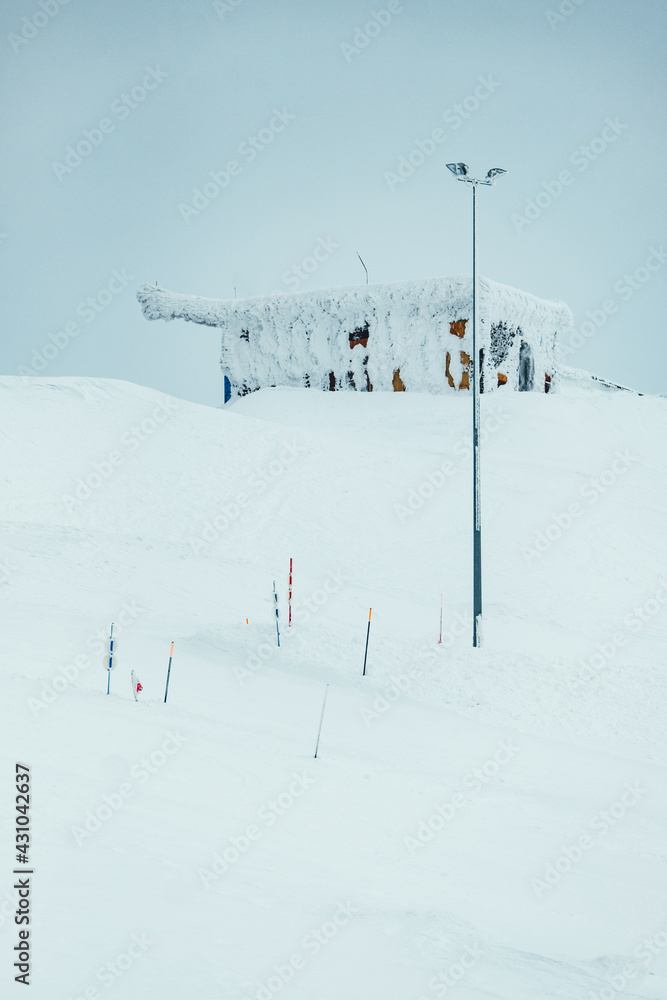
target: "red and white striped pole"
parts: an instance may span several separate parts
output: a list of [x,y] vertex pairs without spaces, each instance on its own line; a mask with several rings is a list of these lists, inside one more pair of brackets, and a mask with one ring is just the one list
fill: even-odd
[[289,576],[288,587],[288,627],[290,627],[292,622],[292,596],[293,574],[293,561],[290,556]]
[[443,611],[443,596],[441,593],[440,606],[440,628],[438,644],[442,644],[442,633]]

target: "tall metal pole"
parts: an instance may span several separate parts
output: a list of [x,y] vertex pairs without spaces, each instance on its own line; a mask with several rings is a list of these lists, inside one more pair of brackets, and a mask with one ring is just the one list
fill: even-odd
[[481,542],[480,452],[479,441],[480,407],[478,371],[477,332],[477,283],[476,260],[477,236],[476,213],[476,183],[472,183],[473,207],[473,226],[472,283],[473,312],[471,373],[473,396],[473,577],[473,647],[481,647],[482,585]]
[[489,170],[484,178],[472,178],[466,163],[447,163],[448,168],[457,180],[471,185],[473,196],[472,211],[473,233],[472,264],[472,353],[470,361],[470,376],[472,380],[473,402],[473,646],[477,647],[482,645],[481,626],[482,608],[481,525],[480,466],[480,442],[479,438],[480,416],[480,358],[477,346],[477,309],[478,297],[476,263],[477,237],[476,212],[476,189],[478,185],[492,186],[497,178],[506,173],[505,169],[496,167]]

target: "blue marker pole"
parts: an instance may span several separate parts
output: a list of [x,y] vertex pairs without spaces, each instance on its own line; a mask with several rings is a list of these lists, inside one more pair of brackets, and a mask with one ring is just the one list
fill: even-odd
[[108,673],[107,696],[110,692],[110,680],[111,672],[113,664],[113,627],[114,623],[112,623],[110,633],[109,658],[108,669]]
[[171,644],[166,682],[164,701],[165,704],[167,701],[169,682],[173,655],[174,643],[172,640]]
[[273,587],[275,606],[276,625],[277,635],[277,644],[279,648],[280,646],[279,616],[278,599],[276,588],[276,584],[274,579],[273,583]]

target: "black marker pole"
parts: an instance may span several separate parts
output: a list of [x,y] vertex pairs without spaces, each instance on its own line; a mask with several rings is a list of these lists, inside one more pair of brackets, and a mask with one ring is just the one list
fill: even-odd
[[370,631],[371,621],[372,607],[369,611],[369,614],[367,632],[365,652],[364,659],[363,671],[362,676],[365,676],[366,672],[366,667],[368,647]]

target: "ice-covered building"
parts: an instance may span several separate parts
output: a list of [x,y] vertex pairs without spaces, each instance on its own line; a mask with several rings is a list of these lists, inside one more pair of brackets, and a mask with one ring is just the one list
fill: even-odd
[[[179,318],[222,329],[221,365],[225,379],[225,399],[271,386],[305,386],[324,390],[452,392],[469,388],[472,332],[472,282],[465,276],[379,285],[332,288],[308,292],[225,301],[172,293],[144,284],[136,293],[147,320]],[[481,391],[550,391],[556,373],[555,338],[573,324],[571,312],[564,303],[547,301],[486,279],[479,279],[478,334]]]

